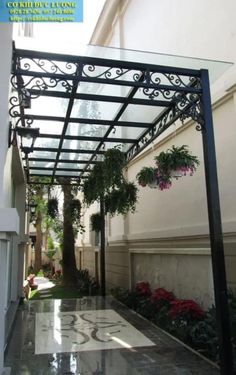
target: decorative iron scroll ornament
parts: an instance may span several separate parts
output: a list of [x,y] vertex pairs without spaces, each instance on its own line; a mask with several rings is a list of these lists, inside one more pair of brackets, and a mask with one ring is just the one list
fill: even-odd
[[145,132],[140,138],[135,145],[131,146],[127,153],[127,161],[131,159],[136,155],[143,149],[148,145],[160,134],[176,121],[179,118],[183,123],[186,119],[190,118],[197,123],[196,128],[197,131],[202,131],[204,128],[204,119],[202,114],[200,97],[196,96],[191,96],[191,100],[185,96],[180,101],[176,106],[169,109],[165,111],[158,121],[156,125],[155,124],[151,130]]
[[40,58],[40,59],[35,58],[19,57],[18,62],[18,66],[22,70],[27,71],[31,71],[34,73],[38,72],[51,73],[65,75],[76,75],[77,68],[78,64],[77,63],[73,63],[62,61],[56,62],[48,59],[44,59]]

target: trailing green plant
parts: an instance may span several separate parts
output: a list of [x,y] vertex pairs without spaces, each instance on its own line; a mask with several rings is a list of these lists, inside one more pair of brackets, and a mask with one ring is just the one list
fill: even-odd
[[105,154],[103,166],[105,188],[109,189],[111,187],[119,186],[123,180],[123,176],[122,171],[124,167],[126,162],[124,153],[117,148],[111,148],[113,149],[108,149]]
[[137,175],[137,179],[139,184],[144,187],[149,184],[150,184],[154,181],[156,174],[157,171],[156,168],[150,167],[143,167]]
[[81,218],[81,203],[79,199],[72,199],[70,203],[71,217],[74,224],[77,225]]
[[105,186],[104,183],[104,171],[102,162],[98,162],[94,167],[87,179],[85,181],[83,187],[84,200],[87,205],[89,205],[96,201],[100,199],[100,198],[104,193]]
[[98,233],[101,231],[102,221],[102,217],[100,213],[95,213],[91,215],[90,218],[91,227],[92,231],[94,231]]
[[173,146],[165,152],[164,151],[154,158],[156,162],[159,172],[166,175],[171,175],[172,171],[178,171],[183,172],[184,176],[189,172],[191,176],[196,170],[196,168],[199,164],[199,160],[198,157],[190,154],[189,149],[187,145],[183,145],[179,147]]
[[47,214],[53,219],[55,219],[58,215],[58,202],[57,198],[50,198],[47,203]]
[[120,187],[120,188],[112,190],[112,191],[105,196],[105,212],[108,213],[108,212],[113,216],[116,214],[120,214],[125,215],[129,212],[135,212],[135,205],[137,201],[137,192],[138,190],[134,183],[130,182],[124,182]]
[[84,200],[87,205],[89,205],[96,201],[103,199],[105,203],[105,209],[106,213],[111,213],[111,215],[120,214],[124,215],[129,212],[135,212],[135,205],[137,201],[137,188],[133,182],[127,182],[123,174],[123,170],[126,162],[124,153],[117,148],[107,150],[104,154],[104,161],[96,164],[88,177],[85,181],[83,186]]

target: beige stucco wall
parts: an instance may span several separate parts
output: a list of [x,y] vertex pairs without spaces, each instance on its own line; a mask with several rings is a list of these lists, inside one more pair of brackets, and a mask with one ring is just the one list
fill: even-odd
[[11,176],[10,174],[11,168],[9,167],[11,162],[11,151],[8,150],[8,136],[9,130],[8,107],[9,79],[10,75],[11,64],[9,63],[11,60],[12,46],[11,48],[12,24],[2,23],[1,25],[0,40],[0,44],[3,51],[4,48],[4,59],[2,55],[0,65],[1,69],[0,74],[0,126],[1,130],[0,145],[1,154],[0,152],[0,207],[9,207],[11,203]]
[[[144,165],[153,165],[153,157],[173,144],[178,145],[187,144],[193,153],[199,157],[201,164],[194,176],[182,178],[174,183],[171,189],[163,192],[146,188],[140,188],[136,214],[129,214],[126,218],[118,217],[107,219],[108,226],[107,235],[109,244],[106,257],[107,277],[109,285],[124,285],[128,286],[145,279],[151,282],[152,287],[163,286],[173,291],[181,298],[194,298],[206,306],[212,304],[213,296],[212,277],[207,209],[201,133],[196,131],[194,123],[190,121],[181,127],[179,122],[157,142],[130,163],[127,174],[129,180],[134,180],[137,173]],[[235,20],[236,4],[234,0],[226,0],[223,5],[222,0],[216,0],[213,7],[211,0],[201,0],[197,2],[181,1],[181,5],[173,0],[158,1],[154,0],[107,0],[90,42],[95,44],[172,54],[230,61],[236,62],[236,25]],[[224,235],[228,286],[236,289],[236,202],[235,198],[236,184],[236,170],[234,150],[236,145],[236,68],[234,65],[211,86],[220,196]],[[149,121],[150,110],[146,109],[140,113],[136,111],[131,115]],[[90,255],[94,251],[90,248]]]
[[22,295],[23,279],[23,267],[25,247],[28,238],[25,234],[25,179],[21,159],[18,148],[14,146],[9,147],[8,141],[9,137],[9,83],[11,71],[12,47],[12,24],[2,23],[0,34],[1,57],[0,62],[0,148],[0,255],[1,259],[0,266],[1,284],[5,288],[1,288],[0,299],[0,373],[2,373],[4,352],[18,305],[19,299]]

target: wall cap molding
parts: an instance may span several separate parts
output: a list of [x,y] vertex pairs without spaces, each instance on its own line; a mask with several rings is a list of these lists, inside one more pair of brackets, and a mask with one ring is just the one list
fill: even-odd
[[176,255],[197,255],[195,256],[203,255],[210,256],[211,254],[210,248],[133,248],[128,250],[131,255],[134,254],[146,254],[144,255],[153,254]]

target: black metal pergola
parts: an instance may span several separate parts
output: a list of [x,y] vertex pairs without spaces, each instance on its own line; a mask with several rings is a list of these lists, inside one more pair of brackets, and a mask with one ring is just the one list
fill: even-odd
[[[120,144],[128,162],[134,158],[173,124],[177,120],[183,121],[190,118],[196,123],[196,129],[202,133],[209,222],[215,298],[220,348],[221,375],[233,375],[233,366],[228,303],[221,218],[211,104],[208,71],[204,69],[191,69],[145,63],[125,58],[113,59],[101,57],[66,55],[17,49],[13,45],[12,72],[12,95],[10,99],[11,133],[9,144],[20,144],[28,184],[34,183],[34,176],[47,176],[51,184],[57,184],[57,177],[68,177],[73,183],[78,184],[87,176],[94,164],[102,160],[105,150]],[[105,296],[105,235],[104,227],[101,236],[101,275],[102,291]],[[104,216],[102,204],[101,209]]]

